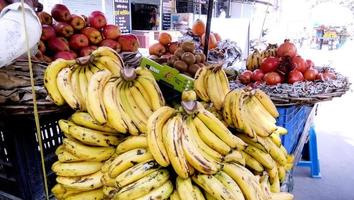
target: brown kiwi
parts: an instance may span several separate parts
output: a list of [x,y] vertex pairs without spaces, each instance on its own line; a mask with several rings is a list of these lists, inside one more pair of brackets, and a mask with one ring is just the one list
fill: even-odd
[[196,60],[196,59],[193,53],[189,52],[186,52],[182,54],[181,59],[187,63],[189,65],[194,64]]
[[178,60],[174,62],[174,69],[175,67],[178,71],[183,72],[187,71],[188,70],[188,66],[185,62],[181,60]]
[[181,46],[182,48],[185,52],[189,52],[193,53],[195,50],[195,46],[194,42],[188,41],[184,42],[183,42]]
[[175,61],[179,60],[179,58],[177,56],[173,55],[168,59],[168,61],[167,62],[169,66],[173,66]]
[[202,59],[201,55],[199,54],[197,54],[195,55],[196,63],[201,63]]
[[185,51],[180,47],[178,47],[174,53],[174,55],[178,57],[179,58],[181,58],[182,55]]
[[199,69],[201,68],[199,64],[193,64],[188,67],[188,72],[192,75],[194,75],[191,77],[195,77],[194,76]]

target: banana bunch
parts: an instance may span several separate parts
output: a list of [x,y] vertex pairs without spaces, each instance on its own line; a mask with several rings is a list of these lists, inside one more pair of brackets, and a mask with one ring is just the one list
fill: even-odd
[[272,57],[276,57],[277,55],[277,48],[278,48],[277,44],[269,44],[265,50],[261,52],[261,56],[262,60],[265,58],[272,56]]
[[278,132],[282,133],[287,130],[283,128],[275,125],[276,121],[275,118],[279,116],[279,114],[275,106],[268,95],[267,95],[262,91],[258,89],[250,91],[247,91],[243,89],[235,89],[226,95],[223,109],[223,113],[224,119],[228,125],[233,127],[253,138],[257,136],[267,137],[274,133]]
[[246,146],[246,143],[236,136],[232,134],[222,122],[210,112],[204,109],[202,105],[198,105],[196,101],[191,101],[196,104],[193,113],[188,114],[188,108],[184,107],[184,111],[179,111],[167,106],[163,106],[152,114],[148,121],[147,128],[147,141],[149,150],[158,164],[164,167],[171,165],[175,172],[182,178],[187,178],[192,175],[196,171],[206,174],[215,174],[221,167],[220,163],[224,158],[224,156],[230,154],[233,149],[243,150]]
[[106,70],[114,75],[119,73],[123,65],[122,61],[118,54],[113,49],[106,47],[100,47],[92,53],[91,57],[83,57],[76,60],[71,60],[57,59],[48,66],[44,74],[44,84],[49,96],[54,103],[59,106],[64,105],[66,102],[72,109],[86,111],[87,109],[87,92],[92,76],[99,71]]
[[255,71],[254,70],[259,68],[261,64],[264,57],[263,58],[263,54],[262,54],[257,50],[256,50],[251,54],[249,55],[246,61],[246,68],[251,71]]
[[194,89],[198,97],[202,100],[206,102],[212,102],[214,107],[218,110],[221,110],[223,105],[224,99],[227,93],[230,91],[229,82],[225,72],[222,68],[218,67],[203,67],[198,70],[195,76],[194,87]]

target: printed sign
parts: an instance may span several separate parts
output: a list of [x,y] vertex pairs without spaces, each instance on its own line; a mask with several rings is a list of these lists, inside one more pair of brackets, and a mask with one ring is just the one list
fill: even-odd
[[114,14],[115,24],[119,26],[121,30],[122,33],[130,33],[131,29],[131,22],[130,9],[129,0],[114,0],[113,2],[114,10]]

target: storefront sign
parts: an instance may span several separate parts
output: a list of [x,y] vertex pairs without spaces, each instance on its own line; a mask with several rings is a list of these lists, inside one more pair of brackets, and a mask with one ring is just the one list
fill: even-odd
[[171,10],[172,12],[171,7],[172,1],[168,0],[163,0],[162,9],[162,30],[169,30],[171,27]]
[[114,10],[114,14],[115,24],[119,26],[121,30],[122,33],[130,33],[131,29],[131,22],[130,9],[129,0],[114,0],[113,2]]

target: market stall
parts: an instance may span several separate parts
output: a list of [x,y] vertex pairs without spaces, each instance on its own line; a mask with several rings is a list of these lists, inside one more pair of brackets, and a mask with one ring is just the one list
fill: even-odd
[[[295,199],[291,193],[293,168],[301,158],[302,150],[310,131],[318,102],[340,96],[349,89],[350,83],[341,75],[330,69],[318,69],[303,61],[295,61],[307,66],[300,76],[308,70],[320,70],[321,76],[312,80],[290,79],[293,68],[291,47],[285,48],[273,46],[262,53],[253,52],[248,58],[245,68],[240,70],[233,67],[236,62],[242,62],[242,49],[234,42],[222,39],[218,33],[210,31],[212,6],[210,1],[206,23],[197,19],[190,30],[186,31],[178,41],[174,41],[168,32],[159,33],[158,42],[149,46],[149,57],[142,57],[138,51],[139,43],[134,34],[121,34],[119,26],[106,24],[104,13],[93,11],[88,18],[74,15],[63,5],[55,5],[51,13],[56,23],[43,12],[38,14],[43,24],[43,32],[36,62],[28,58],[29,70],[23,68],[27,61],[19,61],[1,69],[5,82],[0,84],[1,116],[0,127],[1,139],[0,197],[12,199],[48,199],[53,196],[57,199],[147,199],[248,199],[280,200]],[[277,73],[279,78],[266,79],[267,73]],[[26,77],[31,70],[35,72],[35,76]],[[285,73],[282,82],[280,72]],[[72,19],[62,18],[71,15]]]

